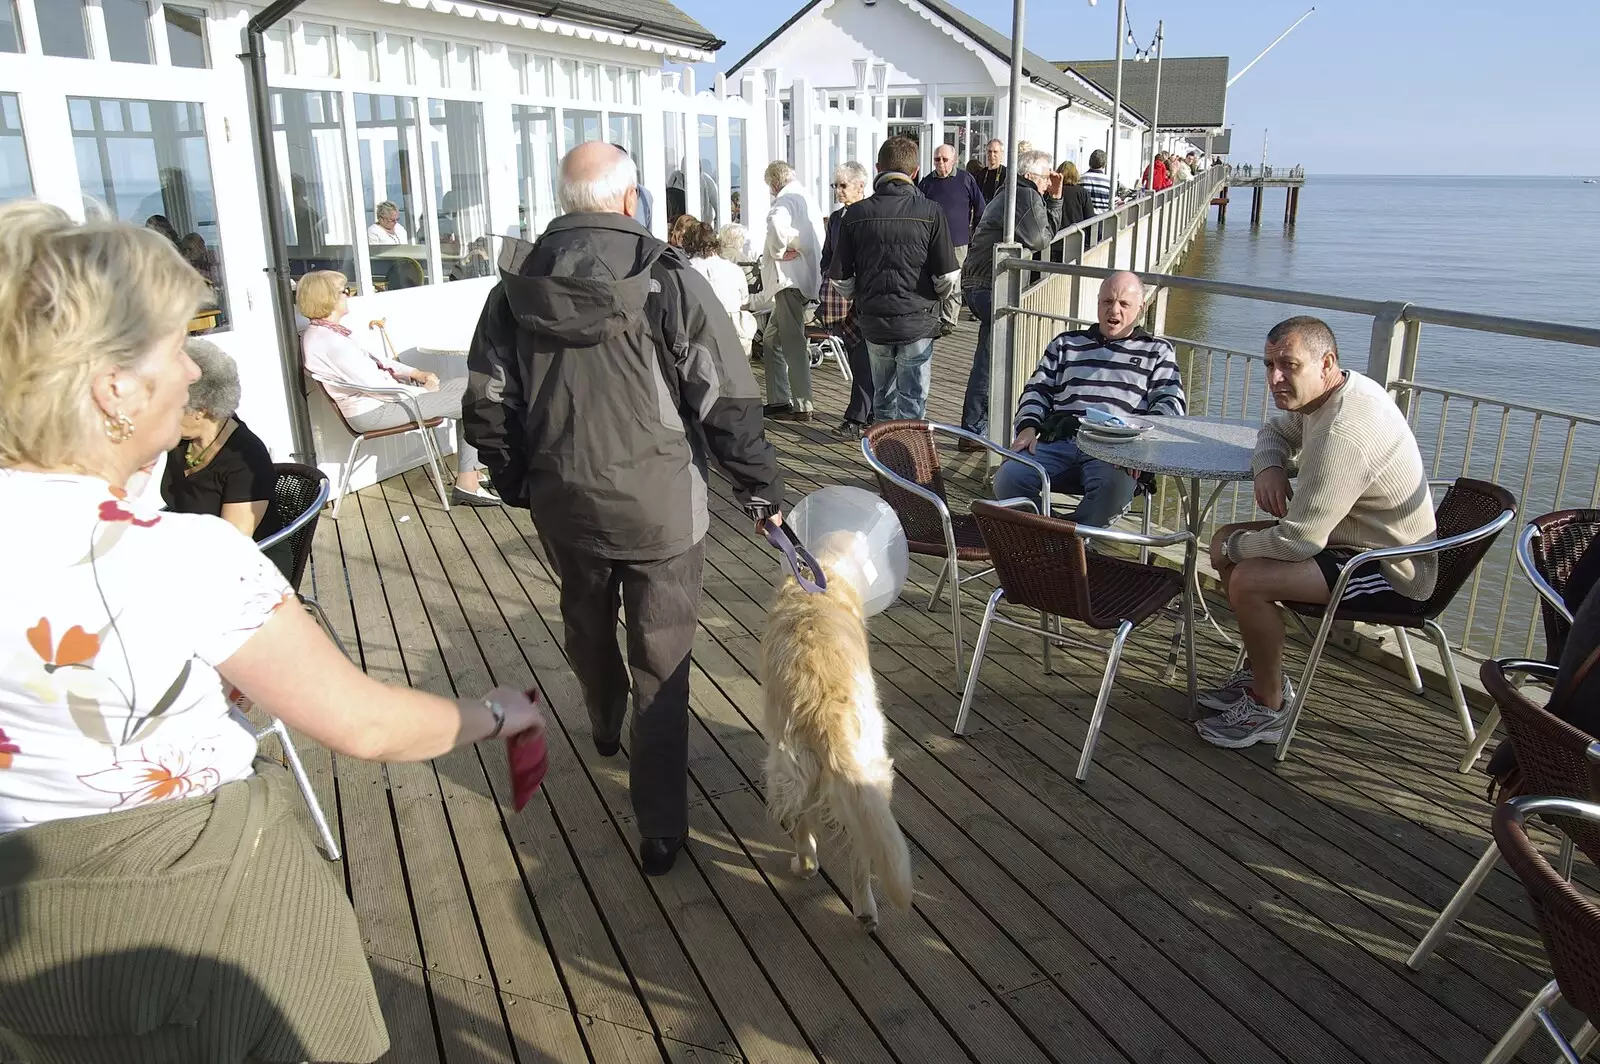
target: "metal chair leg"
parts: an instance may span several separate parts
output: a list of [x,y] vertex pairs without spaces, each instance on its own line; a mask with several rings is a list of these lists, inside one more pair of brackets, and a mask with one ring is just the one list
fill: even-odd
[[954,646],[955,680],[955,688],[960,690],[964,682],[963,665],[962,615],[961,610],[961,581],[958,563],[952,558],[953,573],[950,583],[951,623]]
[[1586,1021],[1570,1041],[1571,1047],[1580,1060],[1589,1053],[1600,1040],[1600,1033],[1593,1024]]
[[[1151,535],[1151,522],[1152,518],[1151,509],[1154,496],[1151,492],[1144,495],[1144,504],[1141,525],[1141,534],[1147,537]],[[1139,560],[1141,564],[1149,564],[1150,549],[1149,545],[1141,545],[1139,552]]]
[[1126,640],[1135,625],[1130,621],[1124,620],[1120,625],[1112,643],[1095,706],[1083,745],[1075,777],[1080,784],[1085,780],[1099,734],[1101,730],[1109,699]]
[[1313,678],[1332,628],[1335,613],[1332,606],[1327,610],[1310,649],[1300,684],[1296,690],[1275,751],[1275,760],[1281,762],[1286,758],[1299,718],[1310,692]]
[[1458,920],[1462,911],[1475,895],[1484,881],[1497,865],[1499,857],[1498,847],[1491,841],[1478,861],[1463,881],[1455,894],[1430,927],[1406,961],[1407,966],[1413,970],[1420,970]]
[[1407,676],[1413,693],[1420,695],[1424,693],[1425,689],[1409,638],[1405,629],[1395,625],[1392,629],[1396,637],[1407,672]]
[[299,596],[306,608],[314,617],[343,655],[349,659],[354,660],[337,632],[332,625],[321,606],[314,598],[303,594]]
[[1448,638],[1442,627],[1432,620],[1426,620],[1424,626],[1437,646],[1455,708],[1459,718],[1465,743],[1470,747],[1475,741],[1476,733],[1460,680],[1455,665]]
[[[932,611],[939,601],[943,590],[950,576],[950,570],[958,564],[954,558],[948,558],[940,573],[926,608],[928,612]],[[959,570],[957,570],[957,579],[959,579]]]
[[280,720],[275,718],[269,730],[276,734],[280,742],[290,769],[296,780],[323,843],[324,850],[328,858],[335,861],[340,860],[341,852],[322,810],[287,729]]
[[999,604],[1003,600],[1004,590],[998,587],[989,598],[975,646],[974,658],[968,671],[962,699],[953,731],[953,735],[960,736],[964,734],[972,702],[975,696],[982,661],[985,654],[993,620]]
[[347,491],[352,476],[354,463],[364,440],[363,436],[357,435],[353,440],[334,495],[330,517],[337,521],[342,500]]
[[1053,642],[1048,633],[1051,631],[1050,615],[1040,610],[1040,626],[1042,631],[1046,633],[1042,640],[1042,651],[1043,667],[1046,674],[1052,673],[1052,654]]
[[1554,870],[1564,879],[1570,881],[1574,856],[1574,843],[1570,836],[1563,834],[1561,840],[1560,847]]
[[1490,710],[1478,732],[1477,736],[1469,746],[1458,767],[1458,771],[1463,774],[1470,772],[1481,754],[1493,736],[1501,717],[1499,707],[1495,706]]
[[1560,998],[1560,990],[1555,980],[1550,980],[1530,1001],[1484,1059],[1484,1064],[1509,1064],[1539,1024],[1541,1015]]
[[434,434],[435,430],[423,427],[421,433],[432,479],[444,510],[448,512],[450,508],[449,495],[445,485],[443,466],[444,464],[443,452]]

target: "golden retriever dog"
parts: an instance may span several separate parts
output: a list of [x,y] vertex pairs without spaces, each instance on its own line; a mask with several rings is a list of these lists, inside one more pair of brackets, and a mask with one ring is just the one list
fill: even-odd
[[850,845],[852,911],[867,931],[876,930],[878,918],[871,880],[876,873],[895,906],[909,909],[913,894],[908,847],[891,811],[893,764],[885,750],[885,724],[872,674],[862,601],[864,539],[853,533],[834,533],[818,542],[816,555],[827,579],[825,593],[809,593],[791,576],[784,581],[771,608],[763,641],[763,682],[768,753],[766,761],[766,799],[769,812],[794,843],[791,871],[804,878],[818,871],[816,831],[826,829],[842,832]]

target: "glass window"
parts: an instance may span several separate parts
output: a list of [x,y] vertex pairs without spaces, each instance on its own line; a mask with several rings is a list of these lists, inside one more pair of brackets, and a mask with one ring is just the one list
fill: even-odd
[[0,52],[16,53],[22,51],[14,0],[0,0]]
[[901,96],[888,99],[888,119],[922,119],[924,115],[923,102],[922,96]]
[[[415,99],[409,97],[356,93],[354,99],[362,199],[358,225],[364,223],[375,288],[410,287],[423,283],[428,273],[427,234],[424,228],[419,133]],[[380,219],[376,208],[385,206],[384,218]]]
[[730,168],[729,184],[730,192],[730,220],[735,223],[742,223],[741,201],[743,188],[743,172],[746,130],[746,120],[742,118],[730,118],[728,125]]
[[294,73],[293,57],[290,42],[290,29],[288,23],[280,23],[268,29],[265,35],[265,47],[269,72],[276,74],[288,75]]
[[599,102],[603,100],[601,85],[601,74],[600,65],[593,63],[584,63],[582,69],[582,99],[591,102]]
[[549,56],[535,55],[532,59],[530,74],[530,85],[528,90],[531,94],[548,97],[554,94],[552,61]]
[[478,67],[479,51],[476,46],[460,44],[456,44],[451,47],[451,62],[450,83],[455,89],[477,90],[479,86],[478,77]]
[[517,87],[518,94],[527,96],[530,92],[529,79],[529,56],[525,53],[508,50],[507,55],[511,66],[514,83]]
[[642,179],[642,116],[632,114],[610,113],[608,120],[607,141],[621,147],[628,152],[637,167],[641,168],[641,181]]
[[205,10],[168,3],[163,6],[170,61],[173,66],[179,67],[203,69],[210,67],[207,37],[207,16]]
[[86,58],[90,56],[86,21],[85,0],[51,0],[47,3],[35,3],[35,10],[43,50],[45,54],[59,57]]
[[68,99],[82,193],[87,201],[100,201],[119,219],[142,223],[169,236],[194,268],[210,282],[214,295],[216,326],[225,327],[229,321],[224,290],[220,236],[202,105],[198,103],[109,99]]
[[493,262],[490,252],[490,228],[487,207],[487,163],[481,105],[473,102],[429,100],[428,149],[435,190],[435,205],[441,265],[447,280],[491,275]]
[[636,69],[628,69],[625,74],[626,89],[624,102],[633,106],[641,106],[641,72]]
[[296,57],[297,71],[304,76],[334,78],[339,76],[336,33],[333,26],[303,22],[300,26],[304,49]]
[[382,78],[384,82],[409,85],[415,82],[410,36],[386,33],[382,69]]
[[623,88],[621,68],[616,66],[607,66],[603,68],[604,80],[604,101],[611,103],[623,103]]
[[846,159],[852,161],[859,161],[857,156],[858,146],[858,133],[856,128],[852,126],[847,129],[846,134]]
[[347,49],[346,69],[350,76],[374,82],[380,80],[379,57],[376,36],[373,32],[357,30],[345,30],[345,38]]
[[555,63],[555,70],[556,94],[565,99],[579,99],[579,63],[575,60],[564,58],[558,58]]
[[334,269],[352,279],[356,278],[354,223],[348,197],[347,161],[341,111],[341,95],[335,92],[272,89],[272,106],[274,158],[285,214],[284,240],[288,248],[291,276],[298,277],[313,270]]
[[719,227],[720,170],[718,164],[717,139],[717,118],[713,115],[700,115],[698,119],[698,143],[700,170],[699,218],[715,227]]
[[33,192],[26,148],[20,117],[18,98],[15,94],[0,93],[0,202],[29,197]]
[[944,102],[944,117],[964,117],[967,113],[967,99],[963,97],[945,97]]
[[517,166],[519,197],[519,229],[523,239],[532,239],[541,233],[546,225],[560,213],[556,193],[556,186],[560,154],[556,136],[554,109],[513,104],[514,140],[518,147]]
[[150,14],[148,0],[100,0],[107,38],[109,56],[113,61],[151,64],[154,60],[149,30]]
[[563,132],[562,149],[563,153],[570,151],[578,144],[602,138],[601,112],[572,109],[563,110]]
[[993,116],[995,100],[993,96],[970,97],[970,114],[974,116]]
[[422,38],[418,43],[416,58],[418,85],[430,88],[448,87],[447,46],[444,42]]
[[683,170],[685,154],[684,114],[667,110],[663,115],[664,123],[664,147],[667,220],[669,224],[686,212],[685,182]]

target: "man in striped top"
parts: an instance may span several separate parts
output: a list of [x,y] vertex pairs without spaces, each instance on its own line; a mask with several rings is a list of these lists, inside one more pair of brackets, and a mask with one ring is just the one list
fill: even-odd
[[[1199,701],[1219,714],[1196,723],[1200,736],[1218,747],[1237,748],[1280,739],[1293,691],[1283,672],[1284,627],[1277,602],[1326,604],[1341,573],[1355,555],[1367,549],[1408,545],[1431,540],[1436,532],[1434,509],[1419,448],[1403,413],[1379,383],[1340,367],[1334,334],[1322,320],[1303,316],[1282,321],[1269,332],[1265,348],[1267,382],[1277,407],[1285,413],[1266,422],[1260,430],[1253,460],[1255,503],[1275,520],[1223,526],[1212,540],[1211,555],[1237,618],[1248,665]],[[1417,615],[1435,588],[1437,556],[1426,557],[1365,564],[1350,577],[1341,601],[1369,612]],[[1299,475],[1291,489],[1287,468],[1296,463]]]
[[[1117,414],[1184,416],[1186,409],[1185,392],[1172,345],[1137,326],[1143,308],[1143,285],[1135,274],[1123,271],[1106,278],[1099,291],[1098,324],[1086,330],[1061,333],[1048,344],[1038,367],[1024,388],[1015,419],[1013,450],[1031,453],[1050,474],[1052,488],[1081,495],[1081,500],[1071,519],[1089,525],[1106,527],[1130,505],[1137,486],[1137,472],[1119,468],[1081,453],[1072,437],[1046,442],[1039,440],[1040,428],[1051,415],[1061,413],[1081,414],[1092,409]],[[1041,486],[1037,472],[1023,463],[1007,460],[995,474],[996,498],[1038,497]]]
[[1106,173],[1107,158],[1105,151],[1097,149],[1090,154],[1088,170],[1081,175],[1081,183],[1088,192],[1095,214],[1101,214],[1111,209],[1112,195],[1110,176]]

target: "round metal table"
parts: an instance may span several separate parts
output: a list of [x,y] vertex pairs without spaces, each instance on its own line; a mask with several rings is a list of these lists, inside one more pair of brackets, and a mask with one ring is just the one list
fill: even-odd
[[[1186,548],[1184,565],[1185,585],[1181,636],[1186,649],[1190,711],[1195,709],[1196,687],[1194,637],[1195,604],[1198,599],[1198,555],[1203,521],[1225,484],[1253,479],[1252,461],[1259,425],[1220,418],[1177,417],[1148,417],[1156,427],[1138,439],[1118,440],[1081,430],[1075,439],[1080,452],[1120,467],[1179,478],[1188,518],[1187,529],[1193,538]],[[1169,661],[1168,679],[1176,670],[1179,633],[1175,633]],[[1202,506],[1199,488],[1202,481],[1215,482],[1216,486]]]

